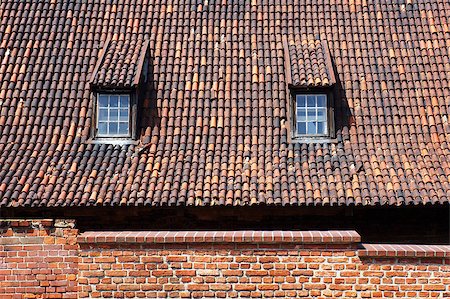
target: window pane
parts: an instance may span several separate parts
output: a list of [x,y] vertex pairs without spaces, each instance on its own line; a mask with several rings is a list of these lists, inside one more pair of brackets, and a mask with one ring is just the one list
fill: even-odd
[[302,121],[302,122],[306,121],[306,109],[298,109],[297,114],[297,119],[298,121]]
[[297,103],[297,107],[305,107],[306,105],[306,101],[305,96],[301,95],[297,95],[296,98]]
[[128,121],[128,110],[126,109],[120,109],[120,112],[119,121]]
[[118,105],[119,97],[114,95],[111,95],[110,98],[110,106],[113,107],[118,107]]
[[106,135],[108,133],[107,130],[107,123],[105,122],[99,122],[98,125],[98,134],[102,135]]
[[108,119],[108,109],[99,109],[99,113],[98,118],[99,121],[107,121]]
[[120,122],[119,124],[119,128],[118,133],[124,135],[124,134],[128,134],[128,122]]
[[307,106],[310,107],[315,107],[316,105],[316,100],[315,102],[316,97],[312,95],[308,95],[307,98]]
[[118,121],[119,113],[119,109],[110,109],[109,112],[109,121]]
[[298,134],[306,134],[306,122],[298,122],[297,125]]
[[317,127],[317,123],[315,122],[309,122],[307,128],[307,134],[309,134],[313,135],[317,134],[317,130],[316,132]]
[[320,134],[324,135],[326,133],[325,130],[325,124],[324,122],[321,122],[317,123],[317,126],[318,134]]
[[307,114],[307,120],[310,121],[316,120],[316,113],[315,109],[308,109]]
[[116,135],[118,131],[118,123],[110,123],[108,124],[109,128],[109,134]]
[[317,98],[317,106],[320,107],[326,107],[326,96],[324,95],[318,95]]
[[108,96],[102,95],[100,96],[99,97],[98,103],[99,107],[107,107],[108,105]]
[[326,109],[322,108],[321,108],[317,110],[317,116],[319,121],[326,121]]
[[120,107],[128,108],[129,104],[129,96],[121,96],[120,99]]

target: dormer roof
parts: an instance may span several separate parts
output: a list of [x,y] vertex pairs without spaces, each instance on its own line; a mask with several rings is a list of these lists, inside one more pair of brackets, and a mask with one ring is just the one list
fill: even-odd
[[285,54],[287,74],[287,83],[293,87],[330,87],[336,83],[335,77],[332,65],[332,61],[328,47],[327,42],[316,39],[302,39],[293,37],[288,39],[285,43]]
[[99,57],[97,63],[91,76],[90,82],[92,86],[104,88],[129,88],[136,87],[140,81],[148,47],[148,40],[136,39],[127,39],[107,38],[102,49],[99,53]]

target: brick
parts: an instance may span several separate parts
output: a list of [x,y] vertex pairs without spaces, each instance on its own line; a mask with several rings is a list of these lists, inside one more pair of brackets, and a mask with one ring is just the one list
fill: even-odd
[[241,270],[223,270],[222,273],[223,276],[241,276],[243,275],[243,271]]
[[256,290],[256,286],[253,284],[238,284],[234,286],[234,289],[237,291],[252,291]]
[[303,289],[303,284],[289,283],[285,283],[287,284],[282,284],[281,287],[282,290],[299,290]]
[[213,283],[209,285],[209,289],[213,290],[214,291],[228,291],[232,289],[232,285],[228,284],[215,284]]
[[153,270],[155,271],[151,271],[151,275],[155,276],[156,277],[172,276],[174,272],[175,271],[169,270]]
[[129,271],[128,275],[132,277],[135,276],[145,276],[145,277],[150,275],[150,271],[143,270],[140,270],[136,271]]
[[268,271],[262,270],[249,270],[244,273],[248,276],[264,276],[268,275]]
[[428,291],[444,291],[446,290],[446,286],[442,284],[426,284],[425,286],[424,284],[423,290]]
[[197,275],[202,276],[217,276],[219,275],[219,271],[217,270],[197,270]]
[[194,270],[176,270],[175,273],[176,276],[188,276],[193,277],[191,276],[196,276],[196,271]]
[[193,291],[205,291],[209,290],[209,286],[205,284],[189,284],[187,287],[188,290]]
[[278,285],[272,284],[261,284],[263,285],[258,285],[258,289],[262,291],[267,290],[278,290],[280,287]]

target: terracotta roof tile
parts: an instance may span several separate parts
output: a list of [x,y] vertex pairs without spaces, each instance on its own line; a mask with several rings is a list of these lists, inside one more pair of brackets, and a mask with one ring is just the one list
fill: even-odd
[[[77,1],[19,1],[3,0],[0,6],[0,207],[108,206],[243,205],[414,205],[448,203],[450,196],[450,115],[448,6],[445,1],[383,2],[376,1],[362,2],[348,0],[231,2],[197,1],[122,0],[113,2]],[[131,42],[147,41],[150,55],[147,80],[140,98],[139,145],[109,145],[88,143],[93,110],[91,76],[103,84],[131,84],[138,75],[136,68],[140,44],[134,47]],[[302,144],[289,142],[289,92],[286,86],[288,73],[285,64],[284,36],[293,54],[310,54],[290,64],[300,82],[331,82],[323,51],[316,39],[327,43],[336,78],[335,91],[336,142],[329,144]],[[103,48],[105,55],[95,73]]]

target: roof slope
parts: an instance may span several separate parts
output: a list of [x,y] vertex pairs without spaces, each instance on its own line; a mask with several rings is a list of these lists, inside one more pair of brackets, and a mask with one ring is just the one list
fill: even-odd
[[[346,1],[269,1],[265,0],[239,1],[144,1],[120,0],[113,3],[90,1],[19,1],[3,0],[0,5],[0,206],[184,205],[249,205],[254,204],[309,205],[400,205],[449,202],[450,194],[449,54],[450,38],[448,22],[450,9],[448,1]],[[89,81],[106,40],[115,34],[118,40],[148,40],[150,53],[149,82],[142,100],[141,144],[121,146],[88,143],[93,106]],[[332,144],[296,144],[288,142],[288,95],[284,62],[283,35],[288,40],[309,40],[318,38],[327,42],[336,72],[338,95],[335,106],[337,142]]]

